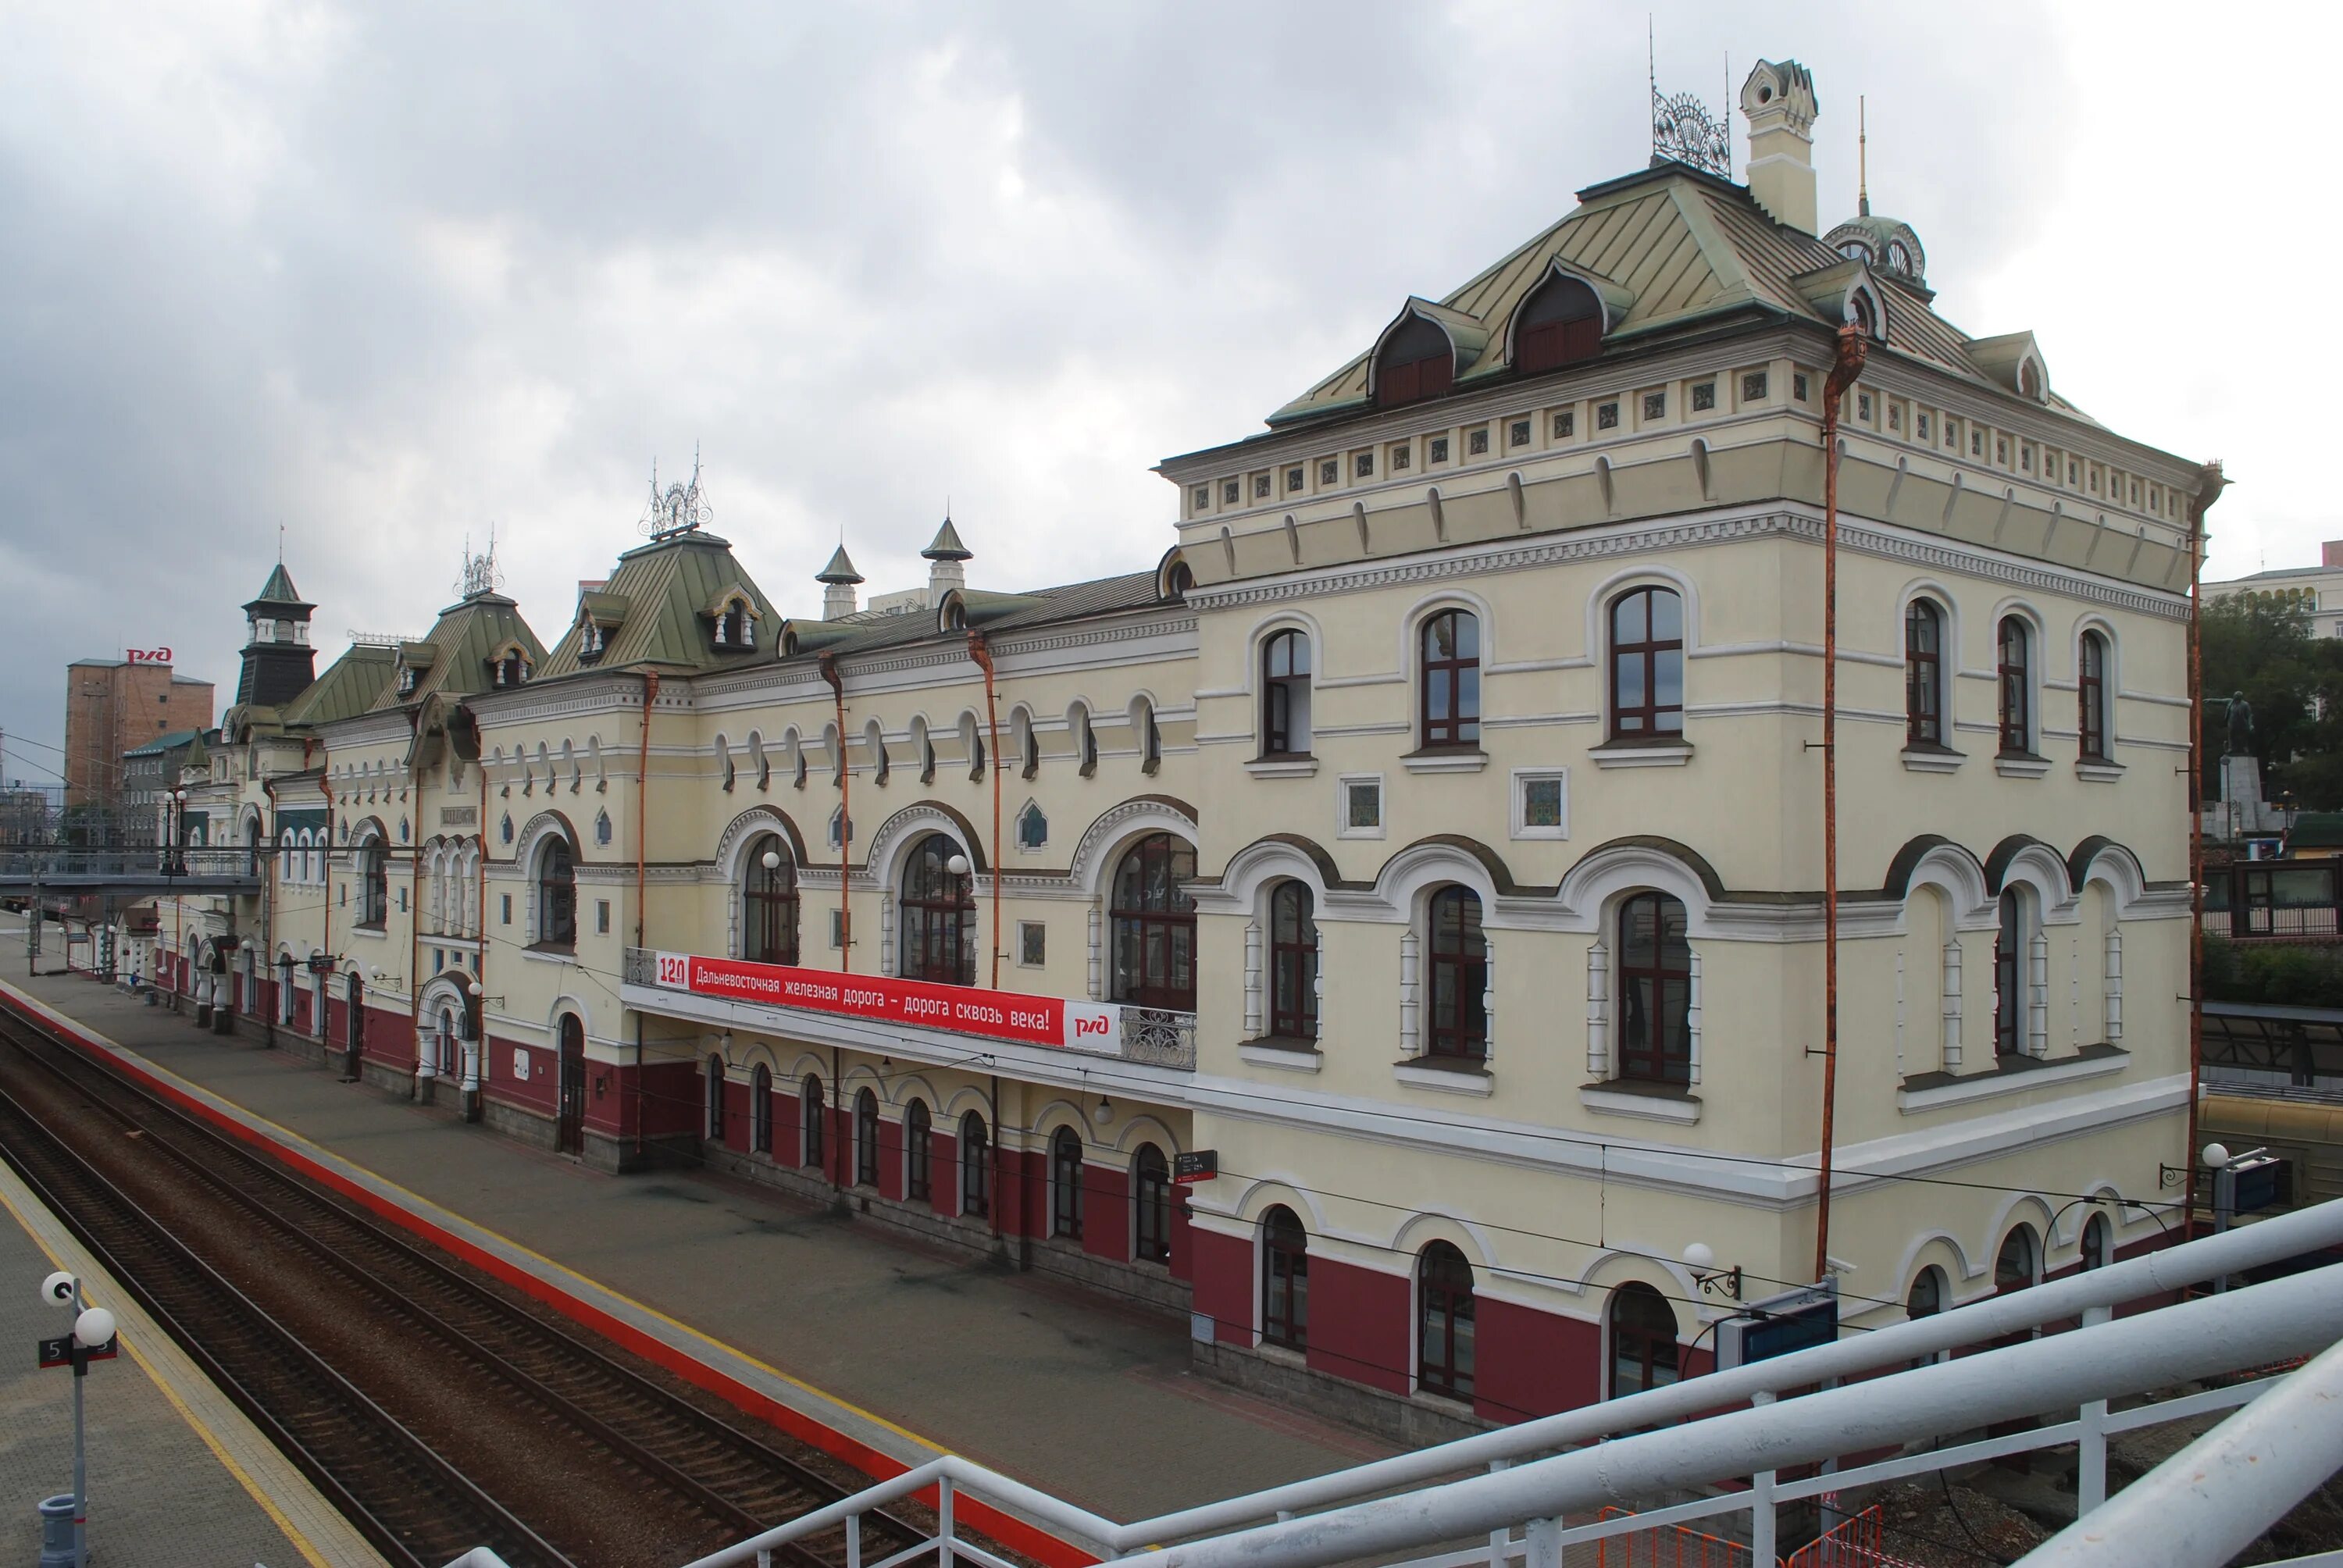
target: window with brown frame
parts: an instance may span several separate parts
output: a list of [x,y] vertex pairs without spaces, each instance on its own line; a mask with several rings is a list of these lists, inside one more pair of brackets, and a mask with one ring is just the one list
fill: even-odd
[[770,1069],[760,1064],[752,1072],[750,1110],[751,1151],[769,1156],[772,1151],[772,1081]]
[[880,1180],[880,1121],[875,1092],[866,1087],[857,1093],[854,1116],[856,1168],[855,1183],[859,1186],[877,1187]]
[[1613,739],[1637,739],[1682,735],[1683,719],[1684,654],[1682,601],[1675,590],[1647,586],[1629,590],[1614,600],[1611,608],[1610,690]]
[[1306,635],[1297,628],[1279,631],[1265,640],[1262,650],[1263,704],[1262,751],[1268,756],[1305,756],[1311,749],[1311,648]]
[[1113,1000],[1150,1008],[1192,1012],[1195,1009],[1195,904],[1184,885],[1195,877],[1194,849],[1166,832],[1142,837],[1124,853],[1114,877],[1111,907]]
[[577,938],[575,875],[571,850],[566,840],[557,838],[548,843],[540,855],[538,880],[538,942],[549,946],[574,946]]
[[1667,894],[1653,891],[1634,894],[1622,902],[1618,918],[1619,990],[1619,1060],[1622,1078],[1670,1084],[1687,1084],[1690,1077],[1690,955],[1685,910],[1681,901]]
[[1475,1351],[1473,1274],[1471,1264],[1453,1244],[1435,1241],[1420,1256],[1417,1275],[1418,1317],[1418,1382],[1422,1392],[1469,1402],[1473,1392]]
[[[746,864],[748,869],[743,890],[741,957],[748,961],[795,966],[798,961],[798,890],[794,861],[789,848],[778,835],[766,835],[751,844]],[[769,868],[764,863],[769,854],[778,861]]]
[[1478,1062],[1487,1055],[1487,1020],[1486,1016],[1487,950],[1483,930],[1480,898],[1472,890],[1452,885],[1434,891],[1426,909],[1433,991],[1428,1050],[1432,1056]]
[[1311,889],[1297,880],[1279,882],[1271,895],[1271,980],[1270,1035],[1283,1039],[1314,1041],[1318,1033],[1317,1004],[1318,940]]
[[725,1071],[721,1056],[712,1054],[707,1060],[704,1076],[706,1137],[709,1142],[720,1145],[726,1141]]
[[976,918],[971,877],[953,874],[948,863],[958,849],[950,839],[941,834],[930,834],[913,849],[903,878],[900,915],[902,978],[950,985],[973,985],[975,978],[973,942]]
[[1997,630],[2000,750],[2006,755],[2030,753],[2030,631],[2025,621],[2016,616],[2005,617]]
[[1425,620],[1421,636],[1421,745],[1425,749],[1477,747],[1480,740],[1480,641],[1476,617],[1467,610],[1444,610]]
[[1681,1376],[1676,1318],[1666,1300],[1648,1285],[1629,1282],[1614,1293],[1611,1311],[1610,1398],[1616,1399],[1674,1383]]
[[1994,950],[1995,1003],[1995,1048],[1997,1058],[2010,1058],[2023,1053],[2025,1046],[2024,984],[2027,938],[2026,910],[2020,889],[2008,886],[1999,895],[1997,929]]
[[960,1186],[960,1213],[980,1218],[989,1213],[990,1174],[990,1144],[987,1125],[980,1113],[972,1111],[964,1114],[960,1124],[959,1154]]
[[1081,1137],[1070,1127],[1061,1127],[1051,1137],[1050,1148],[1051,1194],[1051,1236],[1080,1241],[1083,1231],[1082,1150]]
[[825,1131],[827,1117],[824,1091],[820,1078],[809,1074],[802,1081],[800,1103],[801,1123],[800,1163],[808,1168],[821,1169],[825,1164]]
[[903,1134],[905,1144],[905,1195],[908,1201],[929,1202],[932,1196],[932,1132],[930,1114],[923,1100],[913,1099],[907,1107],[903,1120]]
[[1600,351],[1603,328],[1603,305],[1592,287],[1578,278],[1557,275],[1549,278],[1525,301],[1515,334],[1514,350],[1516,368],[1525,373],[1543,371],[1592,357]]
[[1936,747],[1945,745],[1942,678],[1943,617],[1936,605],[1926,598],[1914,598],[1907,608],[1906,672],[1907,744]]
[[388,901],[387,886],[387,851],[380,838],[369,838],[360,847],[358,852],[359,910],[357,925],[377,930],[386,925]]
[[2079,642],[2077,680],[2078,689],[2079,753],[2084,759],[2102,761],[2107,760],[2107,709],[2106,699],[2107,648],[2105,638],[2097,631],[2085,631]]
[[1281,1206],[1271,1209],[1262,1218],[1262,1333],[1265,1342],[1297,1352],[1306,1351],[1308,1322],[1308,1235],[1291,1210]]
[[1141,1261],[1168,1263],[1171,1259],[1171,1237],[1172,1194],[1170,1168],[1161,1150],[1151,1143],[1142,1144],[1134,1158],[1132,1180],[1134,1201],[1134,1256]]
[[1375,369],[1375,400],[1379,407],[1392,407],[1443,395],[1452,387],[1454,373],[1454,347],[1444,327],[1423,317],[1412,315],[1392,335],[1378,357]]

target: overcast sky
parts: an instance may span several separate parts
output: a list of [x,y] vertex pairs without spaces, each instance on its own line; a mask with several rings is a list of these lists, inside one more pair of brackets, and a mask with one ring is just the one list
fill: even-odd
[[[166,644],[232,701],[241,614],[278,550],[317,611],[321,668],[350,630],[418,633],[453,596],[463,543],[496,531],[508,588],[547,640],[636,533],[650,463],[682,473],[699,443],[719,530],[787,613],[818,612],[817,569],[841,530],[872,591],[912,585],[948,494],[979,586],[1011,588],[1151,566],[1171,542],[1175,494],[1148,469],[1161,457],[1234,438],[1370,340],[1409,292],[1438,297],[1569,208],[1574,189],[1640,166],[1649,152],[1644,14],[1607,4],[670,5],[0,3],[0,609],[8,633],[0,690],[9,775],[39,779],[61,735],[65,662]],[[1797,57],[1815,73],[1824,223],[1853,212],[1856,94],[1868,95],[1874,206],[1916,226],[1944,314],[1978,335],[2033,328],[2058,389],[2111,427],[2191,457],[2225,457],[2235,487],[2213,516],[2215,575],[2308,562],[2343,523],[2321,497],[2335,337],[2315,276],[2333,256],[2337,8],[1966,4],[1948,7],[1664,5],[1656,22],[1661,84],[1721,99],[1757,57]]]

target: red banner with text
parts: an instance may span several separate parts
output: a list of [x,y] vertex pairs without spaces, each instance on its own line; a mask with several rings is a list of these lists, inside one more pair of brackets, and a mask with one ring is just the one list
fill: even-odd
[[899,1025],[931,1029],[1016,1043],[1113,1052],[1119,1046],[1121,1009],[1118,1005],[787,966],[662,952],[656,955],[656,983],[661,987],[754,1004],[802,1010]]

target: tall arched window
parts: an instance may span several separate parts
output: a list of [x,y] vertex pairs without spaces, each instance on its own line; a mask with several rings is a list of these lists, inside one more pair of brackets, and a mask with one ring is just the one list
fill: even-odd
[[905,1196],[909,1201],[928,1201],[932,1196],[931,1158],[932,1154],[930,1113],[923,1100],[913,1099],[907,1107],[902,1121],[905,1148]]
[[1171,1257],[1172,1189],[1170,1166],[1160,1148],[1151,1142],[1139,1148],[1132,1165],[1132,1189],[1134,1200],[1134,1256],[1142,1261],[1169,1263]]
[[2031,751],[2030,703],[2030,631],[2025,620],[2014,615],[2003,618],[1997,631],[1998,668],[1998,709],[2000,749],[2004,753],[2026,754]]
[[1423,624],[1421,635],[1420,744],[1424,748],[1476,748],[1480,740],[1480,643],[1476,617],[1468,611],[1450,610],[1433,615]]
[[959,1148],[960,1213],[980,1218],[990,1213],[990,1144],[987,1126],[981,1115],[972,1111],[964,1114],[960,1122]]
[[854,1121],[855,1131],[856,1185],[876,1187],[880,1181],[880,1121],[877,1099],[872,1090],[864,1087],[856,1095]]
[[1297,880],[1287,880],[1277,884],[1271,896],[1270,1010],[1269,1033],[1275,1038],[1314,1040],[1318,1034],[1317,982],[1319,941],[1311,889]]
[[760,1063],[753,1071],[751,1084],[750,1116],[751,1147],[753,1151],[769,1156],[773,1150],[772,1105],[772,1081],[770,1070]]
[[2000,1295],[2026,1289],[2039,1282],[2041,1260],[2038,1241],[2031,1226],[2021,1222],[2008,1233],[1997,1252],[1995,1268],[1995,1292]]
[[1290,1209],[1281,1206],[1270,1209],[1262,1220],[1262,1332],[1264,1342],[1298,1352],[1306,1350],[1308,1318],[1308,1242],[1305,1230]]
[[1276,631],[1262,645],[1262,753],[1266,756],[1302,756],[1311,752],[1311,658],[1308,637],[1298,628]]
[[712,1143],[722,1144],[726,1137],[725,1095],[725,1069],[721,1055],[712,1054],[707,1060],[704,1077],[706,1137]]
[[1432,1002],[1428,1049],[1431,1055],[1473,1060],[1483,1059],[1487,1050],[1486,991],[1487,962],[1480,900],[1472,890],[1452,885],[1434,891],[1427,906]]
[[1941,1269],[1932,1265],[1921,1269],[1907,1295],[1906,1307],[1907,1318],[1913,1320],[1934,1316],[1946,1309],[1947,1296],[1945,1276]]
[[437,1060],[435,1064],[436,1070],[442,1076],[452,1076],[458,1071],[459,1052],[458,1020],[452,1010],[442,1009],[437,1018],[435,1041]]
[[1611,1305],[1610,1398],[1619,1398],[1676,1382],[1681,1376],[1674,1312],[1664,1297],[1648,1285],[1632,1282],[1614,1291]]
[[801,1129],[801,1163],[805,1166],[819,1169],[825,1166],[825,1130],[828,1118],[823,1086],[820,1078],[809,1074],[802,1081],[800,1101]]
[[1413,314],[1390,335],[1378,356],[1375,367],[1375,400],[1380,407],[1394,407],[1445,394],[1453,383],[1455,350],[1447,332],[1434,321]]
[[1613,601],[1610,612],[1610,693],[1613,739],[1627,739],[1681,735],[1683,724],[1684,654],[1682,600],[1673,589],[1647,586],[1631,590]]
[[295,1021],[297,991],[294,980],[294,961],[288,954],[280,956],[277,961],[277,1020],[280,1024],[290,1025]]
[[2105,1215],[2095,1213],[2087,1221],[2082,1233],[2080,1264],[2085,1271],[2107,1267],[2115,1261],[2111,1225]]
[[1079,1241],[1082,1235],[1083,1208],[1082,1142],[1080,1134],[1070,1127],[1061,1127],[1052,1135],[1050,1145],[1051,1236]]
[[2028,960],[2029,922],[2023,890],[2017,886],[2006,887],[1999,897],[1994,977],[1996,1007],[1996,1056],[2006,1058],[2023,1054],[2026,1045],[2026,971]]
[[278,873],[280,880],[290,881],[296,879],[295,836],[289,829],[279,832],[280,853]]
[[2079,754],[2083,759],[2103,761],[2107,759],[2107,646],[2104,637],[2097,631],[2086,631],[2079,641],[2078,655]]
[[1474,1313],[1473,1274],[1470,1263],[1453,1245],[1434,1241],[1421,1252],[1417,1271],[1418,1322],[1418,1381],[1422,1392],[1463,1400],[1473,1397],[1474,1366]]
[[1111,894],[1113,1000],[1155,1009],[1193,1012],[1196,1004],[1194,901],[1183,884],[1196,876],[1193,847],[1166,832],[1142,837],[1125,852],[1116,869]]
[[359,905],[357,925],[378,929],[386,924],[387,906],[387,849],[379,837],[369,837],[358,848]]
[[1592,288],[1581,279],[1555,274],[1525,300],[1514,334],[1515,367],[1525,374],[1548,369],[1594,357],[1600,349],[1603,323],[1602,303]]
[[1907,608],[1906,624],[1906,693],[1908,745],[1940,746],[1945,744],[1942,678],[1943,616],[1937,607],[1928,599],[1915,598]]
[[1624,1078],[1667,1083],[1688,1083],[1690,1075],[1689,1006],[1691,958],[1684,906],[1674,897],[1656,891],[1631,895],[1620,907],[1617,939],[1619,979],[1619,1043],[1621,1072]]
[[746,960],[782,965],[798,963],[798,890],[794,861],[788,847],[779,836],[768,834],[750,844],[743,890],[741,957]]
[[971,876],[952,874],[948,863],[959,851],[953,841],[943,834],[930,834],[911,850],[904,874],[900,907],[902,978],[943,984],[973,985],[975,978],[974,950],[975,912]]
[[575,877],[572,853],[567,840],[558,837],[549,839],[539,856],[538,881],[538,942],[544,946],[574,946],[577,937]]

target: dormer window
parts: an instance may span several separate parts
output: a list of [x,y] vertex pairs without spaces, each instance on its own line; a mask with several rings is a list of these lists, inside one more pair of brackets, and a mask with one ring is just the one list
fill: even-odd
[[418,673],[413,666],[402,664],[397,669],[397,692],[399,697],[405,698],[413,696],[417,688]]
[[581,625],[578,656],[581,662],[590,663],[599,659],[607,646],[607,635],[598,623],[588,618]]
[[727,600],[714,618],[710,640],[717,648],[736,651],[749,651],[755,648],[755,616],[745,598],[736,597]]
[[1455,352],[1448,333],[1437,323],[1422,316],[1411,315],[1388,336],[1375,365],[1375,400],[1380,407],[1397,407],[1448,393],[1453,382]]
[[525,654],[518,647],[508,647],[491,661],[493,684],[499,689],[516,688],[528,682],[533,672]]
[[1594,357],[1600,349],[1604,327],[1604,306],[1594,288],[1581,279],[1556,271],[1523,303],[1514,332],[1514,364],[1524,373],[1551,369]]

